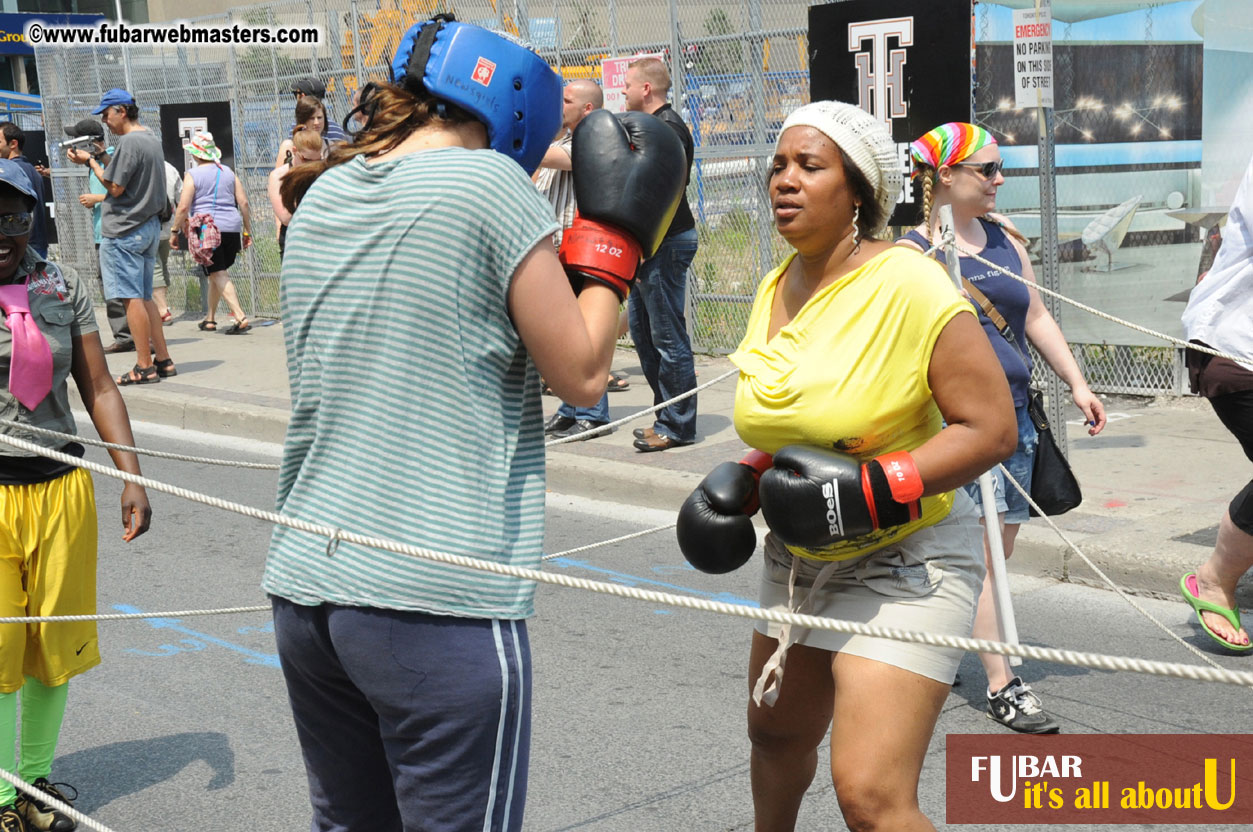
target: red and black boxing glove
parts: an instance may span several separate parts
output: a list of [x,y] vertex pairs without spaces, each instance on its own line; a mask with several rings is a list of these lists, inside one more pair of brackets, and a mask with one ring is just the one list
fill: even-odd
[[598,109],[584,118],[573,132],[571,151],[573,183],[579,213],[571,227],[563,233],[559,256],[577,293],[588,278],[612,288],[622,300],[628,295],[640,260],[653,256],[661,243],[683,194],[687,163],[684,148],[673,129],[652,115],[636,112],[614,114]]
[[758,480],[771,464],[771,455],[754,450],[738,463],[724,462],[713,469],[687,499],[680,509],[676,530],[680,549],[687,560],[699,571],[714,574],[723,574],[739,568],[750,558],[756,546],[756,534],[750,517],[758,511]]
[[802,445],[790,445],[775,454],[773,467],[762,475],[759,491],[763,514],[772,531],[786,544],[807,548],[821,548],[842,540],[910,522],[920,517],[923,485],[912,456],[907,452],[896,452],[877,457],[863,465],[850,455],[832,450]]

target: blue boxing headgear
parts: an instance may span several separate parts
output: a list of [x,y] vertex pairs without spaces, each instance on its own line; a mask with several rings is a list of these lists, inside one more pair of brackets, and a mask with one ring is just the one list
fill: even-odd
[[468,111],[486,125],[490,147],[516,160],[529,175],[534,172],[561,125],[562,116],[562,80],[538,55],[523,46],[480,27],[454,21],[451,15],[438,15],[432,19],[414,24],[403,36],[391,65],[392,81],[401,87],[416,80],[433,96]]

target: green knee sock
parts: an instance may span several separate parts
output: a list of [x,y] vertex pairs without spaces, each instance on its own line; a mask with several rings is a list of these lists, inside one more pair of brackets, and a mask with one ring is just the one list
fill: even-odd
[[[12,773],[16,773],[17,709],[18,692],[0,693],[0,768]],[[16,789],[6,781],[0,780],[0,807],[7,806],[16,800]]]
[[30,677],[26,677],[21,693],[21,721],[20,766],[17,774],[27,782],[32,783],[39,778],[47,778],[50,774],[67,701],[68,684],[49,687]]

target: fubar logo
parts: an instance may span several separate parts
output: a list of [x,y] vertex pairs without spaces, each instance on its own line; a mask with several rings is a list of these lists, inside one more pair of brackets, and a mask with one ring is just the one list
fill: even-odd
[[946,819],[951,824],[992,823],[1007,827],[1033,823],[1130,824],[1253,824],[1253,735],[1123,735],[1097,734],[1050,737],[1047,743],[1038,737],[991,735],[948,735]]

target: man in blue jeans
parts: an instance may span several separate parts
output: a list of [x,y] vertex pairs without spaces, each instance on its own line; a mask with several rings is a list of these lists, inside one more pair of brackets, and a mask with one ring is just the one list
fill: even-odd
[[[561,228],[554,234],[553,245],[559,248],[563,231],[569,228],[575,217],[576,207],[572,170],[571,148],[573,130],[589,113],[603,106],[603,94],[599,85],[589,79],[577,79],[568,83],[563,90],[563,107],[562,130],[541,161],[540,166],[533,178],[537,187],[552,203]],[[609,434],[595,431],[610,422],[607,391],[593,407],[576,407],[564,402],[544,426],[545,434],[557,438],[580,437],[580,441]]]
[[[629,326],[645,376],[654,392],[654,405],[696,388],[694,362],[685,317],[687,274],[697,249],[697,235],[693,216],[685,196],[680,202],[662,245],[653,257],[643,262],[637,273],[636,285],[629,301]],[[672,81],[664,63],[654,58],[645,58],[629,63],[622,90],[628,110],[653,114],[676,131],[686,150],[689,176],[695,150],[689,129],[666,101]],[[696,442],[697,397],[691,396],[658,411],[653,427],[634,430],[634,447],[641,452],[661,451]]]
[[121,298],[126,308],[126,315],[136,350],[136,363],[132,369],[115,380],[119,386],[152,383],[177,373],[167,348],[159,312],[153,300],[153,281],[161,224],[159,215],[168,203],[163,153],[159,139],[152,131],[138,123],[139,110],[131,93],[116,87],[105,93],[96,111],[109,131],[118,137],[114,153],[106,168],[89,151],[72,148],[66,152],[70,161],[88,166],[107,192],[102,206],[100,264],[106,298]]

